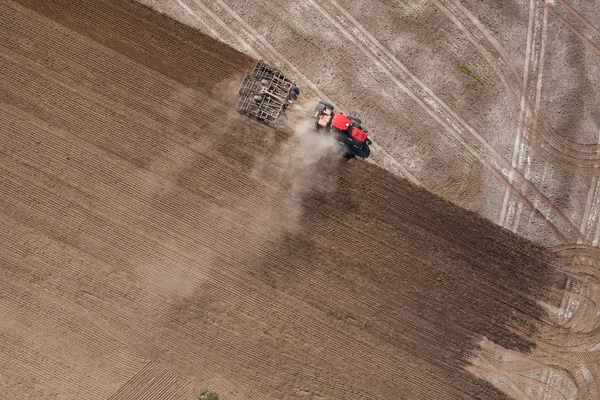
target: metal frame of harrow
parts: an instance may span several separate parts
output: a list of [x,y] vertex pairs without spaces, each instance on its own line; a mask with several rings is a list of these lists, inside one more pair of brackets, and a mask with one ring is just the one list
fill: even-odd
[[[275,122],[282,112],[294,84],[286,79],[284,75],[279,70],[271,68],[260,61],[256,64],[255,70],[251,73],[247,74],[239,91],[240,99],[236,110],[258,119],[266,123]],[[253,98],[256,96],[261,96],[261,100],[257,101]]]

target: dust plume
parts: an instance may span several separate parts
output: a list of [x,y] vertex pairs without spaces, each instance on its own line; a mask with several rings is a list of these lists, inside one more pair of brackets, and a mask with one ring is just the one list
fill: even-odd
[[299,226],[299,219],[302,213],[302,202],[305,195],[312,191],[325,193],[335,189],[336,182],[332,173],[339,161],[339,148],[335,138],[325,133],[318,133],[314,131],[314,121],[304,119],[294,127],[293,133],[274,155],[269,157],[257,158],[251,177],[258,181],[267,182],[267,190],[261,194],[263,205],[256,216],[256,227],[263,231],[268,231],[270,236],[285,233],[294,233]]

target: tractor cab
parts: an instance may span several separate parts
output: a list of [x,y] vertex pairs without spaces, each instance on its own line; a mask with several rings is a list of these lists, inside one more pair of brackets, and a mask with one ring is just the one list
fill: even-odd
[[357,117],[350,115],[346,115],[339,112],[335,114],[333,106],[327,103],[319,102],[315,108],[314,118],[316,119],[315,127],[316,131],[325,130],[334,134],[337,140],[344,149],[344,158],[350,158],[359,157],[364,159],[369,157],[371,141],[368,137],[367,131],[361,127],[362,121]]

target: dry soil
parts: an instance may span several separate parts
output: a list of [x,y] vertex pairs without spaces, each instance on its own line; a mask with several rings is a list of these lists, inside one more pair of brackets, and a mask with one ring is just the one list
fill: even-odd
[[551,253],[372,164],[338,159],[328,140],[315,136],[302,127],[267,127],[235,114],[236,89],[254,60],[234,49],[132,2],[117,0],[46,1],[0,0],[0,244],[0,392],[4,398],[111,399],[193,399],[204,387],[217,391],[223,399],[504,399],[507,395],[467,370],[485,337],[503,350],[529,354],[539,338],[536,333],[549,317],[539,301],[559,307],[566,278],[557,273],[558,258]]

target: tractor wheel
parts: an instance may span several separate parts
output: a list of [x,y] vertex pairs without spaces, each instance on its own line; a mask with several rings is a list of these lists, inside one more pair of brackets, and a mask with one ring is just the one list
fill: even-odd
[[350,115],[347,117],[353,121],[354,121],[354,125],[358,127],[360,127],[360,126],[362,122],[358,117]]
[[315,106],[315,110],[320,111],[325,110],[323,109],[328,108],[333,111],[334,109],[334,107],[330,104],[325,102],[319,101],[319,103]]
[[325,105],[321,103],[318,103],[315,107],[314,109],[317,114],[318,114],[325,109]]
[[330,104],[325,102],[321,102],[321,104],[322,104],[328,108],[333,111],[334,110],[334,106]]

